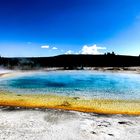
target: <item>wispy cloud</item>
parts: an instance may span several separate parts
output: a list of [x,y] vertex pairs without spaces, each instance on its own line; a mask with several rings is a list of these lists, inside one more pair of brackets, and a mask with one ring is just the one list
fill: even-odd
[[40,47],[43,49],[49,49],[49,45],[45,45]]
[[84,45],[80,52],[78,53],[83,54],[101,54],[103,53],[98,50],[104,50],[107,48],[103,47],[98,47],[96,44],[91,46]]
[[54,47],[51,49],[56,50],[59,48]]

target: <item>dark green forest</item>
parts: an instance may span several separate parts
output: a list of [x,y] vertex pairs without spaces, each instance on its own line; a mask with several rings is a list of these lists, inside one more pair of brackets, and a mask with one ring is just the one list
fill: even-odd
[[125,67],[140,66],[140,56],[130,56],[120,55],[116,55],[113,53],[106,53],[108,54],[100,55],[62,55],[50,57],[22,57],[12,58],[0,57],[0,66],[5,68],[12,69],[35,69],[46,68],[61,67],[64,69],[82,69],[85,67]]

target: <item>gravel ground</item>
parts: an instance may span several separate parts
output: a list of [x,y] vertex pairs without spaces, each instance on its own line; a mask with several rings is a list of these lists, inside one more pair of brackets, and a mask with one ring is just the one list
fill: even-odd
[[33,110],[20,109],[20,108],[1,107],[0,112],[0,140],[16,140],[14,139],[23,140],[86,140],[140,140],[140,116],[135,116],[115,115],[101,115],[90,113],[84,113],[71,111],[53,110],[44,109],[44,110],[37,109]]

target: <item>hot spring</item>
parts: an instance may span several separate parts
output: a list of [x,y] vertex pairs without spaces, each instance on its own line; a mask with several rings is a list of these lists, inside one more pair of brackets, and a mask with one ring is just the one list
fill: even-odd
[[52,94],[70,96],[78,96],[94,98],[103,98],[124,99],[140,99],[140,75],[138,74],[130,74],[118,73],[104,72],[82,71],[51,71],[49,72],[34,72],[30,74],[25,75],[18,75],[13,77],[5,78],[1,78],[0,81],[0,88],[1,90],[5,90],[16,93],[25,94],[23,93],[30,94]]

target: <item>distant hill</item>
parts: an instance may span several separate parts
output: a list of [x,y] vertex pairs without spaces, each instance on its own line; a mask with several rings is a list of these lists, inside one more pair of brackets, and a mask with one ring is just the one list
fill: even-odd
[[51,57],[35,57],[21,58],[23,57],[15,58],[10,58],[0,57],[0,66],[11,69],[36,69],[50,67],[61,67],[65,69],[82,69],[85,67],[125,67],[136,66],[140,66],[140,56],[133,56],[115,55],[113,52],[112,54],[108,53],[109,54],[99,55],[73,55],[62,55]]

